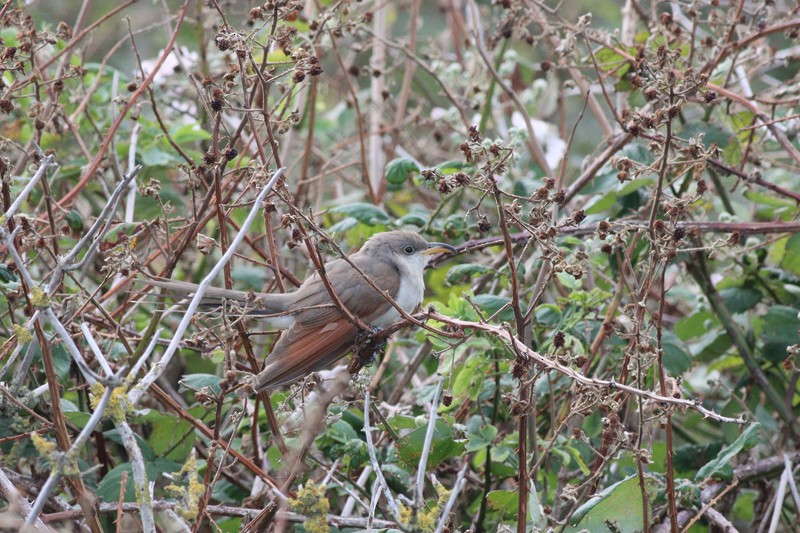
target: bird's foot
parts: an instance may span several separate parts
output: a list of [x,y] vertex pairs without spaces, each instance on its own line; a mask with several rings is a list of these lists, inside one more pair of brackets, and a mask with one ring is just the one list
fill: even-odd
[[349,372],[352,374],[359,372],[363,367],[373,364],[377,355],[382,354],[385,350],[387,344],[387,340],[385,336],[381,335],[382,328],[373,327],[373,328],[361,330],[357,333],[353,349],[353,356],[348,367]]

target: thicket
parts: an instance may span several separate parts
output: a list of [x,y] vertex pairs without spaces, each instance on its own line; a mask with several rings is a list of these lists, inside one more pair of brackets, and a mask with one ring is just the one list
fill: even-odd
[[[7,503],[0,527],[105,531],[452,531],[786,531],[798,529],[798,372],[800,292],[798,8],[790,2],[540,2],[535,0],[230,2],[22,2],[7,0],[0,8],[0,202],[3,212],[0,228],[0,494]],[[145,275],[199,282],[214,270],[219,287],[289,292],[314,270],[314,261],[356,249],[370,234],[409,227],[459,250],[428,271],[425,308],[395,334],[378,360],[350,379],[327,372],[273,393],[247,394],[241,386],[262,364],[276,335],[232,309],[196,311],[135,281]]]

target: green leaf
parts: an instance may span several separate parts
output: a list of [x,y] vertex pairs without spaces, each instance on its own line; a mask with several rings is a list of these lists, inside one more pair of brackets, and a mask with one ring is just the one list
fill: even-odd
[[615,191],[611,191],[596,200],[583,211],[588,215],[598,214],[610,208],[615,204],[618,197],[617,193]]
[[60,401],[61,408],[65,418],[77,426],[78,428],[83,429],[89,420],[91,415],[80,410],[77,405],[70,401],[62,398]]
[[729,311],[735,314],[744,312],[755,307],[762,297],[761,291],[748,287],[732,287],[720,290],[720,295]]
[[391,161],[386,165],[385,172],[385,177],[388,183],[395,185],[401,185],[406,182],[410,172],[418,173],[419,169],[416,163],[410,159],[404,158],[398,158]]
[[[644,522],[642,511],[642,493],[637,475],[633,475],[610,486],[589,500],[576,511],[565,531],[571,533],[576,533],[580,531],[625,533],[634,533],[642,530]],[[648,477],[644,482],[649,500],[655,492],[655,481]]]
[[72,209],[67,214],[65,218],[68,225],[71,230],[75,233],[81,233],[84,228],[84,222],[82,216],[76,210]]
[[[512,300],[508,297],[504,297],[488,294],[481,294],[474,297],[473,301],[484,314],[488,318],[496,313]],[[513,310],[509,307],[507,307],[499,314],[497,318],[502,321],[509,321],[513,320],[514,316]]]
[[[427,465],[436,465],[449,458],[460,456],[465,452],[464,442],[455,440],[451,427],[439,417],[436,422]],[[427,430],[427,424],[416,429],[398,441],[398,456],[402,464],[409,467],[416,466],[420,458]]]
[[231,276],[233,280],[241,283],[245,286],[244,289],[262,290],[264,284],[267,280],[265,268],[239,264],[232,269]]
[[700,444],[688,444],[676,448],[674,458],[674,464],[677,471],[682,472],[694,471],[700,468],[717,455],[720,451],[723,443],[717,442]]
[[422,227],[429,222],[429,217],[427,214],[423,214],[414,212],[413,213],[409,213],[400,218],[398,222],[401,225],[411,225],[419,227]]
[[787,347],[796,344],[800,343],[800,320],[798,316],[798,309],[786,306],[777,305],[769,308],[764,318],[764,326],[761,338],[763,342],[762,353],[766,359],[774,363],[779,363],[788,358]]
[[178,144],[181,144],[211,139],[211,135],[209,132],[201,128],[198,123],[190,123],[188,124],[184,124],[174,129],[171,134],[172,139]]
[[699,481],[711,477],[720,478],[724,480],[730,479],[732,475],[732,469],[730,462],[736,455],[742,451],[747,450],[753,447],[760,441],[761,435],[761,424],[755,423],[747,427],[737,439],[730,445],[721,450],[715,459],[709,462],[700,469],[695,476],[695,480]]
[[151,410],[144,415],[138,418],[143,422],[150,425],[150,431],[147,440],[155,455],[177,461],[184,461],[195,444],[195,437],[190,423],[173,415],[161,413],[155,410]]
[[670,332],[664,331],[662,337],[662,344],[664,352],[663,359],[664,366],[670,375],[677,376],[682,374],[691,368],[692,358],[690,354],[684,349],[684,345],[678,337]]
[[60,381],[67,380],[70,378],[69,372],[72,360],[65,348],[63,344],[57,344],[52,346],[51,353],[56,372]]
[[178,161],[176,157],[169,152],[164,151],[154,146],[141,152],[142,161],[145,166],[152,167],[162,166],[163,167],[169,166]]
[[582,283],[580,279],[577,279],[572,275],[565,272],[557,272],[556,276],[559,282],[567,288],[574,291],[580,289]]
[[791,272],[796,275],[800,275],[800,233],[796,233],[787,241],[785,245],[783,258],[781,261],[781,266],[782,268]]
[[705,334],[709,330],[706,326],[706,321],[714,320],[714,314],[707,310],[701,310],[691,315],[681,319],[676,323],[674,329],[675,333],[680,339],[685,341]]
[[750,190],[744,192],[744,196],[755,203],[762,205],[773,207],[793,207],[797,204],[794,201],[765,194]]
[[518,503],[519,497],[517,491],[496,490],[488,493],[487,496],[488,503],[491,508],[501,513],[501,517],[506,516],[516,516],[518,508]]
[[221,393],[220,383],[222,379],[218,376],[210,374],[196,373],[198,374],[188,374],[183,376],[180,381],[181,391],[189,390],[198,391],[206,387],[211,389],[212,393],[217,394]]
[[494,269],[484,265],[476,263],[469,263],[452,266],[448,271],[446,278],[447,283],[451,285],[466,283],[473,277],[490,272],[494,272]]
[[372,226],[378,224],[385,224],[391,221],[391,217],[384,211],[378,207],[367,203],[354,203],[333,208],[331,212],[343,214],[353,218],[362,223]]
[[570,446],[565,447],[570,456],[571,455],[574,462],[578,467],[584,475],[589,476],[591,472],[581,456],[579,450],[574,447]]
[[4,264],[0,264],[0,282],[5,283],[14,282],[18,281],[16,277],[13,273],[8,270],[8,265]]
[[[96,493],[103,501],[110,502],[118,501],[119,497],[122,477],[124,472],[128,473],[125,486],[124,499],[125,502],[136,502],[136,495],[131,464],[129,463],[122,463],[117,466],[107,473],[97,486]],[[145,470],[148,481],[155,481],[159,474],[166,472],[175,472],[181,469],[181,464],[173,461],[157,459],[154,461],[145,461]]]
[[641,188],[654,184],[654,180],[651,178],[639,178],[626,183],[617,191],[618,197],[623,197],[628,195],[636,191]]
[[439,164],[435,167],[444,175],[449,175],[459,171],[471,172],[475,169],[471,164],[462,161],[454,160],[450,160]]
[[499,430],[495,426],[489,425],[485,425],[479,429],[477,433],[467,433],[468,443],[466,447],[466,452],[474,452],[478,450],[483,449],[492,444]]
[[101,251],[117,245],[121,242],[122,235],[126,235],[127,237],[131,237],[140,231],[144,226],[138,223],[121,223],[116,225],[106,233],[103,239],[103,243],[101,246]]

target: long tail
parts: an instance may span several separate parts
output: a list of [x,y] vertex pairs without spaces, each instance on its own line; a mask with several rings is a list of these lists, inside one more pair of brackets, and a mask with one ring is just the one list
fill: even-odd
[[[247,315],[264,316],[277,315],[268,320],[279,328],[291,326],[292,318],[287,312],[291,302],[291,294],[269,293],[257,293],[226,289],[215,287],[207,287],[200,304],[206,308],[220,307],[234,302],[246,310]],[[197,291],[198,285],[188,282],[164,279],[139,278],[135,281],[151,286],[162,288],[170,292],[191,297]],[[282,322],[287,322],[286,326]]]

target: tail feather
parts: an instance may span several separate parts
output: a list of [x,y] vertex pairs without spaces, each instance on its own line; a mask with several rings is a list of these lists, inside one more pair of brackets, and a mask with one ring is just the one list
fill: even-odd
[[[291,298],[290,294],[272,293],[257,293],[213,287],[207,287],[200,304],[204,307],[220,307],[226,303],[234,302],[247,309],[247,314],[262,316],[267,315],[286,315],[274,318],[291,321],[291,316],[286,314],[291,303]],[[199,286],[193,283],[175,280],[140,278],[136,280],[147,285],[164,289],[170,292],[184,295],[191,298],[196,292]],[[279,326],[282,320],[272,320]]]

